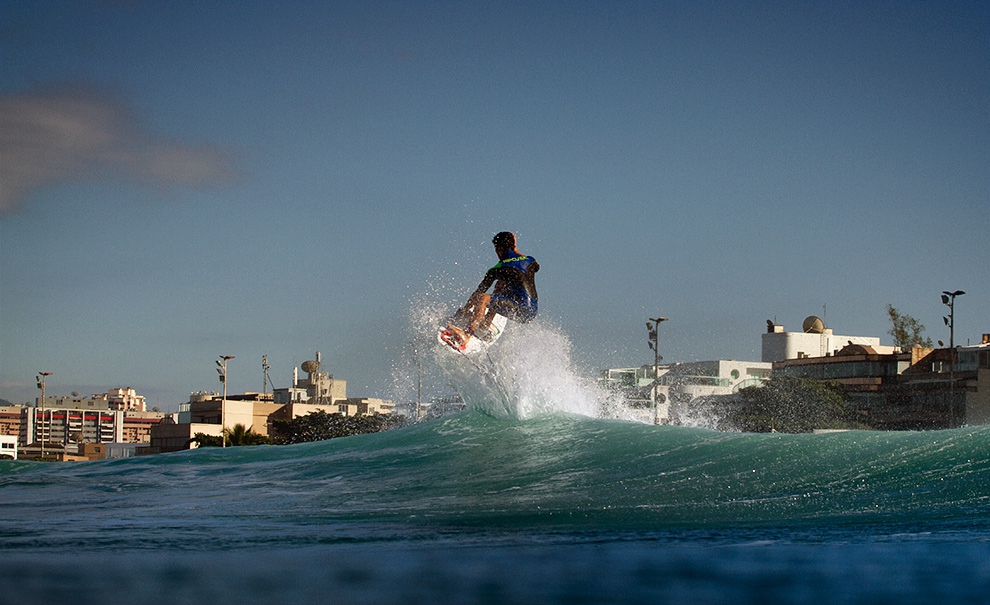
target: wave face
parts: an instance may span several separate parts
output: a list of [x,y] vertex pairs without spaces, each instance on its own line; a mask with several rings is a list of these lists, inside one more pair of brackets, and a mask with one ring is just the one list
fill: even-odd
[[60,465],[4,462],[0,466],[0,544],[7,550],[150,548],[210,550],[253,545],[291,547],[341,541],[416,539],[445,531],[530,532],[558,533],[779,528],[839,530],[881,525],[958,527],[984,532],[990,515],[990,427],[919,433],[850,432],[824,435],[767,435],[718,433],[704,429],[661,427],[560,413],[512,422],[471,411],[448,418],[382,433],[293,446],[210,449],[114,461]]

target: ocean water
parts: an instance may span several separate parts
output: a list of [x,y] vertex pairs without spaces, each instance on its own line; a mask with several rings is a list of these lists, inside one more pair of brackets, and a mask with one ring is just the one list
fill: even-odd
[[980,603],[990,601],[990,426],[932,432],[850,432],[819,435],[746,434],[644,424],[626,419],[621,404],[578,379],[568,367],[566,340],[552,330],[535,328],[503,343],[489,360],[437,359],[469,401],[469,411],[387,432],[292,446],[206,449],[122,460],[66,464],[0,462],[0,603],[681,603]]

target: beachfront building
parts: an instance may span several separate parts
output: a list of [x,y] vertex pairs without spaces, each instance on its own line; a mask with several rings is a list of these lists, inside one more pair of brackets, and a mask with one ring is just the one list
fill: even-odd
[[12,436],[16,437],[20,435],[22,422],[22,410],[28,406],[17,404],[9,405],[0,406],[0,436]]
[[878,337],[834,335],[832,329],[825,326],[823,321],[815,316],[809,316],[804,320],[801,332],[786,332],[783,325],[776,324],[772,321],[767,320],[767,331],[762,336],[762,361],[770,363],[793,359],[801,359],[811,357],[825,357],[832,356],[848,345],[860,345],[870,347],[875,351],[881,353],[893,353],[895,348],[882,346]]
[[151,437],[151,429],[164,419],[165,414],[161,412],[151,411],[123,410],[123,423],[122,438],[119,443],[128,444],[146,444],[150,443]]
[[111,389],[105,394],[109,409],[139,412],[146,412],[146,406],[145,397],[137,394],[135,390],[129,387],[117,388]]
[[335,401],[346,398],[346,380],[335,379],[333,375],[322,370],[321,354],[317,352],[316,359],[304,362],[300,368],[308,375],[304,378],[299,378],[299,368],[293,368],[292,386],[287,388],[278,388],[274,390],[274,403],[289,404],[332,405]]
[[221,436],[221,421],[228,432],[239,424],[255,433],[269,437],[272,423],[277,420],[286,420],[316,412],[349,416],[381,414],[391,414],[395,405],[390,401],[374,398],[336,398],[333,403],[312,404],[308,403],[274,403],[271,394],[249,393],[234,395],[228,394],[226,401],[219,394],[193,393],[189,402],[181,404],[177,422],[168,421],[157,424],[151,430],[151,453],[160,453],[189,449],[196,446],[192,441],[197,433],[212,436]]
[[0,459],[9,458],[16,460],[18,459],[18,440],[16,435],[0,435]]
[[665,363],[656,367],[652,365],[645,365],[634,368],[613,368],[604,370],[599,381],[604,386],[609,388],[622,389],[628,392],[629,400],[634,401],[649,402],[650,398],[649,387],[654,384],[656,377],[660,376],[667,371],[668,367]]
[[765,362],[730,360],[708,361],[688,362],[671,364],[660,378],[660,384],[667,386],[672,398],[686,401],[705,396],[731,394],[749,386],[761,386],[770,376],[773,364]]
[[828,356],[811,358],[805,357],[774,362],[773,375],[787,375],[820,380],[834,380],[842,385],[863,422],[874,429],[897,430],[937,429],[990,423],[990,333],[980,345],[935,349],[916,347],[909,352],[878,350],[870,346],[851,344]]
[[[645,365],[638,368],[623,368],[604,370],[601,383],[623,393],[626,405],[633,410],[648,410],[652,415],[654,403],[656,408],[656,421],[663,424],[679,422],[681,418],[692,415],[693,408],[703,404],[706,397],[731,395],[748,386],[759,386],[771,376],[772,364],[765,362],[730,360],[713,360],[659,365],[655,370],[653,365]],[[640,413],[644,421],[651,420]]]
[[20,406],[20,421],[18,427],[18,436],[20,444],[25,447],[35,444],[44,444],[53,448],[84,443],[150,443],[151,427],[161,421],[164,416],[162,412],[149,412],[144,410],[144,397],[136,396],[131,389],[117,389],[104,394],[99,394],[86,398],[57,396],[53,397],[37,398],[34,406]]
[[155,426],[151,432],[151,454],[189,449],[196,446],[193,440],[197,433],[212,436],[220,436],[224,430],[231,431],[238,423],[254,433],[269,437],[271,424],[277,420],[286,420],[316,412],[349,416],[393,413],[394,404],[386,400],[371,398],[347,398],[345,380],[336,379],[321,368],[320,355],[317,351],[316,360],[304,362],[301,367],[308,377],[300,379],[298,369],[294,368],[291,388],[275,388],[273,393],[260,393],[228,394],[225,399],[221,394],[210,392],[192,392],[189,402],[180,404],[177,422],[167,421]]
[[[953,375],[957,371],[962,382],[961,389],[965,394],[965,400],[964,421],[968,424],[990,424],[990,334],[982,334],[982,341],[980,345],[958,347],[955,362],[952,368]],[[941,363],[940,368],[944,375],[945,365]]]

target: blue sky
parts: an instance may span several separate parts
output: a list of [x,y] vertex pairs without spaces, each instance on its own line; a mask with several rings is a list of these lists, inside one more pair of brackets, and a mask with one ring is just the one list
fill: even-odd
[[[538,258],[541,319],[571,338],[575,366],[587,372],[651,362],[644,321],[664,314],[661,343],[666,360],[758,359],[766,318],[798,330],[805,316],[823,314],[836,333],[888,337],[887,303],[923,322],[930,337],[948,341],[939,293],[958,288],[956,343],[976,342],[990,327],[990,3],[978,2],[4,2],[0,16],[0,396],[19,403],[35,398],[35,373],[50,370],[50,394],[89,393],[130,385],[164,409],[173,409],[193,391],[218,389],[213,360],[232,354],[229,388],[237,392],[262,389],[261,355],[267,354],[276,386],[288,386],[292,369],[320,350],[330,372],[348,381],[349,396],[406,397],[417,304],[459,305],[494,261],[489,239],[499,230],[516,231],[521,250]],[[427,394],[446,394],[448,387],[431,377]]]

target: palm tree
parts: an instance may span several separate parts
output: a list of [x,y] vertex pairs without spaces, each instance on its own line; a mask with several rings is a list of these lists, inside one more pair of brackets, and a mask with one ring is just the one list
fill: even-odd
[[233,428],[223,431],[229,445],[234,446],[241,446],[267,444],[270,443],[268,437],[253,432],[242,424],[235,424]]

